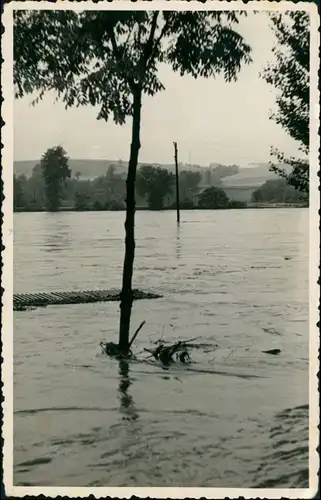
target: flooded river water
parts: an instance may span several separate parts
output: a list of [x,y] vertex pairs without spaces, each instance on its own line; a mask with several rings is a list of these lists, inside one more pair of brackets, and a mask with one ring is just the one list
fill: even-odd
[[[135,343],[135,352],[139,353],[157,339],[186,339],[197,337],[209,347],[191,353],[197,373],[182,367],[164,369],[144,363],[120,364],[100,354],[99,341],[117,341],[119,308],[116,302],[47,307],[14,313],[14,485],[99,486],[289,487],[308,487],[308,209],[279,209],[268,210],[182,211],[181,224],[177,229],[174,212],[138,212],[136,218],[136,252],[134,287],[163,293],[163,299],[137,301],[133,307],[132,330],[136,329],[142,320],[147,320]],[[52,213],[14,214],[14,292],[31,292],[120,287],[123,256],[123,212]],[[275,348],[282,350],[277,357],[261,351]]]

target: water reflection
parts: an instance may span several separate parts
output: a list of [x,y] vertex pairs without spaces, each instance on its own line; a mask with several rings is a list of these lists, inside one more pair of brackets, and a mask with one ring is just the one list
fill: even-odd
[[176,258],[179,259],[181,258],[181,247],[180,230],[180,225],[178,224],[176,228],[175,248]]
[[72,243],[71,232],[71,228],[67,221],[57,216],[57,214],[47,214],[51,217],[46,218],[46,226],[44,234],[45,236],[44,246],[43,250],[50,253],[53,252],[59,252],[64,250],[70,247]]
[[119,386],[120,412],[124,414],[124,418],[128,420],[136,420],[138,417],[138,413],[133,400],[132,396],[128,393],[128,389],[132,383],[129,376],[129,364],[124,360],[119,360],[119,371],[120,379]]

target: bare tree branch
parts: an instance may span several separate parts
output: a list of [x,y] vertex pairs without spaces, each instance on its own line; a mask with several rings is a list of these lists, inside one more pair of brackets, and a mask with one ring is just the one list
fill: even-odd
[[155,11],[153,15],[150,33],[144,49],[143,56],[142,67],[142,71],[146,71],[146,66],[149,59],[152,54],[153,50],[153,43],[156,29],[157,25],[157,21],[159,13],[159,11]]
[[[163,27],[159,36],[159,37],[156,38],[155,41],[149,61],[149,63],[153,60],[156,48],[158,47],[169,26],[169,22],[167,21],[166,21]],[[147,69],[149,68],[150,64],[147,64]]]

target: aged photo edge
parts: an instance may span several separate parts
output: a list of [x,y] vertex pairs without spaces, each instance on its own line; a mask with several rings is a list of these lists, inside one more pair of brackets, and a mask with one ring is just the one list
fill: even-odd
[[281,498],[311,498],[317,493],[319,457],[316,448],[318,441],[319,408],[318,401],[318,354],[320,346],[317,323],[320,292],[317,282],[318,278],[318,253],[320,242],[318,211],[320,207],[318,188],[319,182],[317,167],[320,140],[318,134],[319,100],[318,82],[319,52],[318,34],[319,20],[317,8],[314,3],[266,2],[253,2],[245,4],[241,2],[222,2],[214,8],[233,10],[243,8],[250,10],[305,10],[311,12],[311,48],[310,52],[311,70],[310,115],[310,187],[309,230],[309,254],[310,336],[309,340],[310,348],[309,438],[309,458],[310,486],[306,489],[263,489],[201,488],[142,488],[130,487],[126,488],[110,487],[23,487],[13,485],[13,228],[13,184],[12,179],[13,151],[13,119],[14,99],[12,86],[13,76],[13,13],[14,9],[64,9],[83,10],[92,8],[101,10],[116,9],[130,10],[135,9],[160,9],[199,10],[213,8],[209,3],[195,5],[164,1],[146,5],[142,2],[135,3],[95,4],[70,4],[66,2],[45,5],[32,2],[14,2],[5,5],[2,20],[5,31],[3,37],[3,46],[2,83],[4,100],[2,106],[2,114],[5,124],[2,129],[3,187],[5,197],[2,206],[3,215],[2,236],[4,244],[2,278],[4,291],[2,300],[3,314],[2,338],[3,360],[3,417],[2,436],[4,441],[3,452],[4,483],[6,495],[21,497],[27,495],[44,495],[50,497],[65,495],[72,497],[85,497],[92,493],[96,498],[106,496],[128,498],[134,495],[140,498],[152,497],[157,498],[218,498],[222,497],[237,498],[241,495],[245,498]]

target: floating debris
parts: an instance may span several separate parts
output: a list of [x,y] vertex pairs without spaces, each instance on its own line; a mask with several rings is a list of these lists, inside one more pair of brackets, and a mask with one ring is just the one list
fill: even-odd
[[103,353],[107,354],[108,356],[113,357],[120,359],[127,358],[131,358],[134,356],[130,348],[125,354],[120,350],[119,345],[112,342],[100,342],[100,345],[102,349]]
[[277,355],[281,353],[281,350],[279,349],[273,349],[269,350],[265,350],[261,352],[269,354],[273,355]]
[[137,336],[139,332],[145,324],[145,320],[144,320],[137,329],[134,334],[130,342],[129,343],[128,347],[125,352],[119,345],[112,342],[104,343],[106,342],[100,342],[100,345],[104,353],[111,357],[114,357],[118,359],[123,359],[134,358],[133,353],[131,349],[131,347]]
[[[14,294],[13,301],[13,310],[17,311],[26,310],[23,308],[32,307],[42,307],[50,305],[59,305],[72,304],[87,303],[111,301],[120,301],[120,291],[112,289],[110,290],[100,290],[78,291],[56,292],[36,293],[18,294]],[[133,290],[133,300],[152,299],[161,298],[161,295],[148,291],[145,292],[137,289]]]
[[191,345],[190,343],[196,339],[192,339],[188,341],[179,341],[173,344],[166,346],[163,341],[159,341],[157,347],[154,349],[150,349],[144,348],[145,351],[150,353],[152,357],[159,361],[164,365],[167,366],[176,361],[185,364],[192,362],[190,356],[188,349]]
[[32,306],[27,306],[19,304],[18,303],[14,309],[16,311],[22,311],[33,310],[37,308]]

